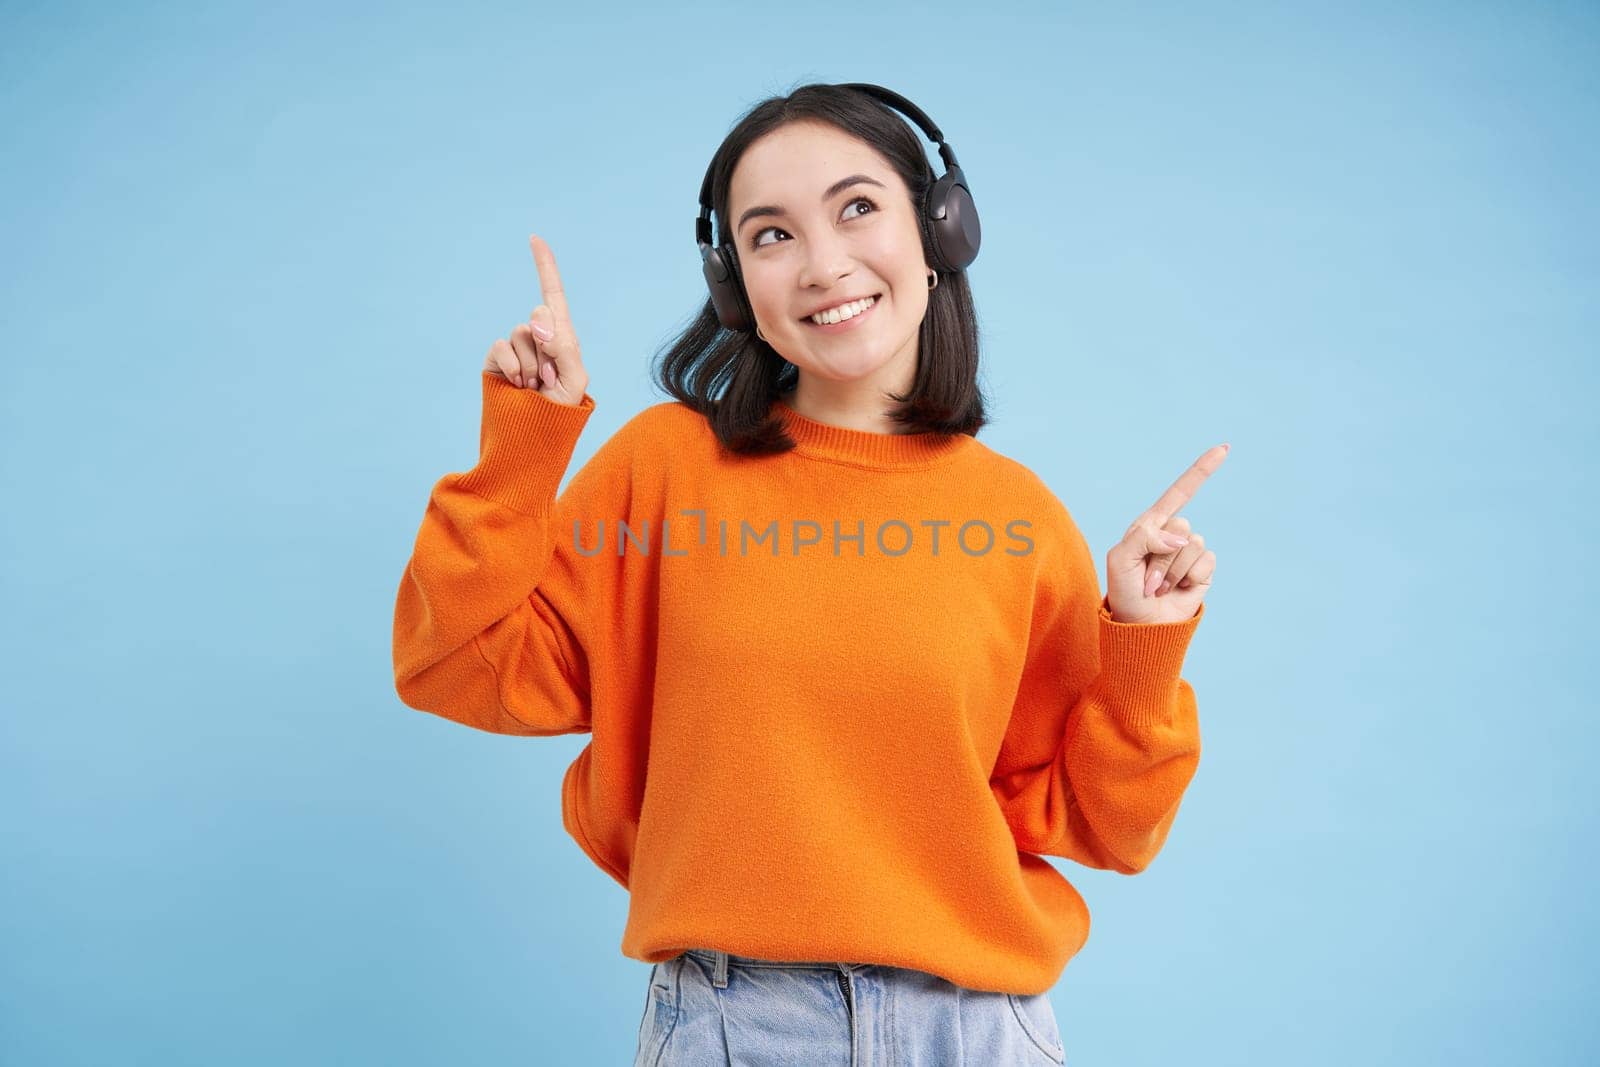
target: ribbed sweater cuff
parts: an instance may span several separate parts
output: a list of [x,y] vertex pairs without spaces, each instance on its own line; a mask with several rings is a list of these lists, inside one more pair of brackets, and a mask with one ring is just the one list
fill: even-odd
[[483,405],[480,438],[480,455],[477,465],[459,478],[458,486],[496,501],[516,511],[531,515],[548,514],[582,431],[596,405],[587,391],[577,406],[549,399],[533,389],[518,387],[486,371],[482,373]]
[[1101,683],[1120,717],[1134,728],[1144,728],[1166,719],[1170,714],[1178,680],[1189,643],[1204,613],[1204,602],[1190,619],[1163,623],[1121,623],[1113,619],[1107,598],[1102,597],[1099,609],[1099,627]]

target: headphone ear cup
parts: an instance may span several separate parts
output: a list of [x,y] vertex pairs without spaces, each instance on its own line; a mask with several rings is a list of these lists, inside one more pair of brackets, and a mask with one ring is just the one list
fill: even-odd
[[736,251],[732,245],[723,245],[723,254],[733,267],[733,278],[730,284],[733,300],[737,309],[738,326],[733,328],[754,333],[756,326],[755,317],[743,282],[742,269]]
[[933,267],[942,273],[948,273],[950,268],[945,260],[941,246],[941,241],[935,231],[931,214],[931,199],[925,199],[923,208],[917,215],[924,240],[924,246],[929,252],[929,258]]
[[753,320],[742,290],[742,283],[737,270],[737,261],[726,244],[712,248],[708,246],[703,249],[703,272],[719,322],[725,328],[736,331],[746,331],[752,328]]
[[976,259],[981,241],[981,228],[975,204],[959,168],[953,168],[935,183],[929,192],[924,227],[943,269],[950,272],[963,270]]

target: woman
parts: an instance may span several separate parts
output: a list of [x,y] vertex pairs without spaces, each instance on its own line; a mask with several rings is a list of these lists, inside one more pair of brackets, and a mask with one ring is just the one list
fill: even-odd
[[[594,404],[552,252],[532,236],[544,301],[485,360],[479,464],[436,483],[396,602],[395,685],[406,705],[500,734],[593,734],[562,780],[563,824],[586,854],[630,893],[623,954],[653,964],[636,1057],[640,1063],[1062,1063],[1065,1055],[1047,993],[1089,934],[1084,901],[1043,855],[1133,874],[1161,849],[1200,756],[1195,694],[1179,673],[1216,561],[1176,511],[1220,463],[1227,446],[1209,450],[1109,550],[1104,599],[1088,547],[1067,510],[1031,470],[976,441],[984,416],[974,309],[963,269],[977,251],[977,217],[943,137],[910,102],[876,86],[809,85],[757,105],[728,135],[709,166],[697,229],[713,298],[655,369],[671,399],[634,415],[555,493]],[[884,101],[917,118],[950,167],[937,185],[920,140]]]

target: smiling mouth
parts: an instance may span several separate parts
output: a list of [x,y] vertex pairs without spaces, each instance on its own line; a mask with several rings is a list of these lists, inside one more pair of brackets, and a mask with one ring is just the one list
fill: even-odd
[[812,329],[829,333],[839,333],[850,329],[860,320],[870,316],[881,304],[883,297],[882,293],[872,295],[873,302],[871,306],[847,319],[842,319],[837,322],[825,324],[818,324],[808,316],[798,320]]

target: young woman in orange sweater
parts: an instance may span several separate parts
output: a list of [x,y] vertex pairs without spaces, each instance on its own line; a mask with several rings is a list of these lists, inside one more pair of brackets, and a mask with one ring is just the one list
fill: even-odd
[[[585,854],[630,893],[622,953],[653,965],[638,1036],[637,1063],[1059,1063],[1065,1051],[1047,992],[1089,935],[1087,906],[1045,855],[1132,875],[1160,851],[1200,759],[1195,693],[1179,672],[1215,571],[1215,555],[1177,512],[1224,459],[1226,444],[1207,451],[1138,517],[1106,555],[1107,594],[1072,515],[1030,469],[975,440],[985,422],[974,308],[965,272],[980,242],[976,209],[952,149],[916,105],[880,86],[808,85],[758,104],[729,132],[706,172],[696,229],[711,299],[655,368],[671,398],[632,416],[556,494],[594,400],[552,251],[531,236],[544,301],[486,357],[479,463],[435,484],[396,600],[395,685],[405,704],[484,730],[519,735],[593,734],[562,780],[563,823]],[[910,116],[938,146],[946,172],[933,173],[919,137],[890,107]]]

